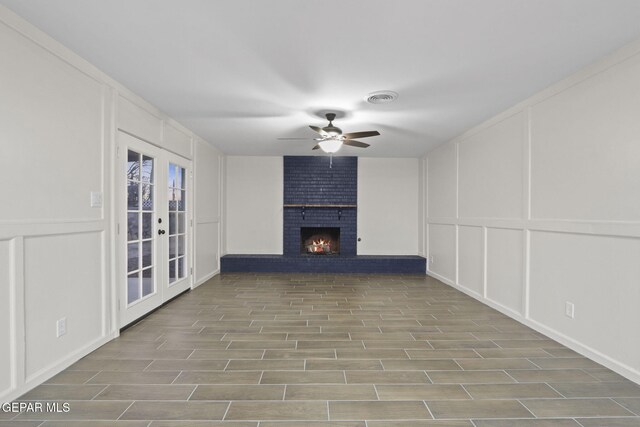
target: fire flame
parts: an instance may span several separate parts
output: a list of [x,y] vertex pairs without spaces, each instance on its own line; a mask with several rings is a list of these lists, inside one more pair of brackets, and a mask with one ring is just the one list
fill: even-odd
[[312,246],[310,248],[311,252],[317,253],[321,253],[325,252],[325,246],[330,248],[330,242],[329,240],[319,239],[320,240],[315,240],[312,242]]

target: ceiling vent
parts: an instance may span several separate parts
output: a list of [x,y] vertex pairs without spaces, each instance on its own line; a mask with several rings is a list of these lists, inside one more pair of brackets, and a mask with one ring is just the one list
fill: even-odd
[[398,93],[391,91],[379,91],[373,92],[368,94],[365,99],[368,103],[375,104],[380,104],[389,103],[395,101],[398,97]]

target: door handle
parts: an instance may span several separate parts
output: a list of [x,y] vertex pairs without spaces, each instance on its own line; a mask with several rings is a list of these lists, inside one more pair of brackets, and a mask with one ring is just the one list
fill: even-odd
[[162,235],[165,234],[165,230],[159,229],[158,231],[158,235]]

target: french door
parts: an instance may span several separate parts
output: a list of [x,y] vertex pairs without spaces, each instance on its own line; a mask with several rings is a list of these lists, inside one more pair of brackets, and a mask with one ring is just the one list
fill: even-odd
[[120,327],[129,324],[191,286],[190,219],[190,190],[191,164],[188,160],[126,134],[119,133],[120,194],[119,239],[119,259],[120,293],[119,297]]

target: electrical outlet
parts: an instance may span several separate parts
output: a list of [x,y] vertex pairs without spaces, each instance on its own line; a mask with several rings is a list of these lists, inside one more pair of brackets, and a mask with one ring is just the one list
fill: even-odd
[[566,302],[565,309],[565,315],[570,318],[573,319],[575,314],[575,308],[574,304],[570,302]]
[[66,334],[67,330],[67,321],[66,317],[63,317],[56,322],[56,335],[58,338]]
[[432,265],[434,264],[434,257],[435,256],[431,255],[429,257],[429,264]]

